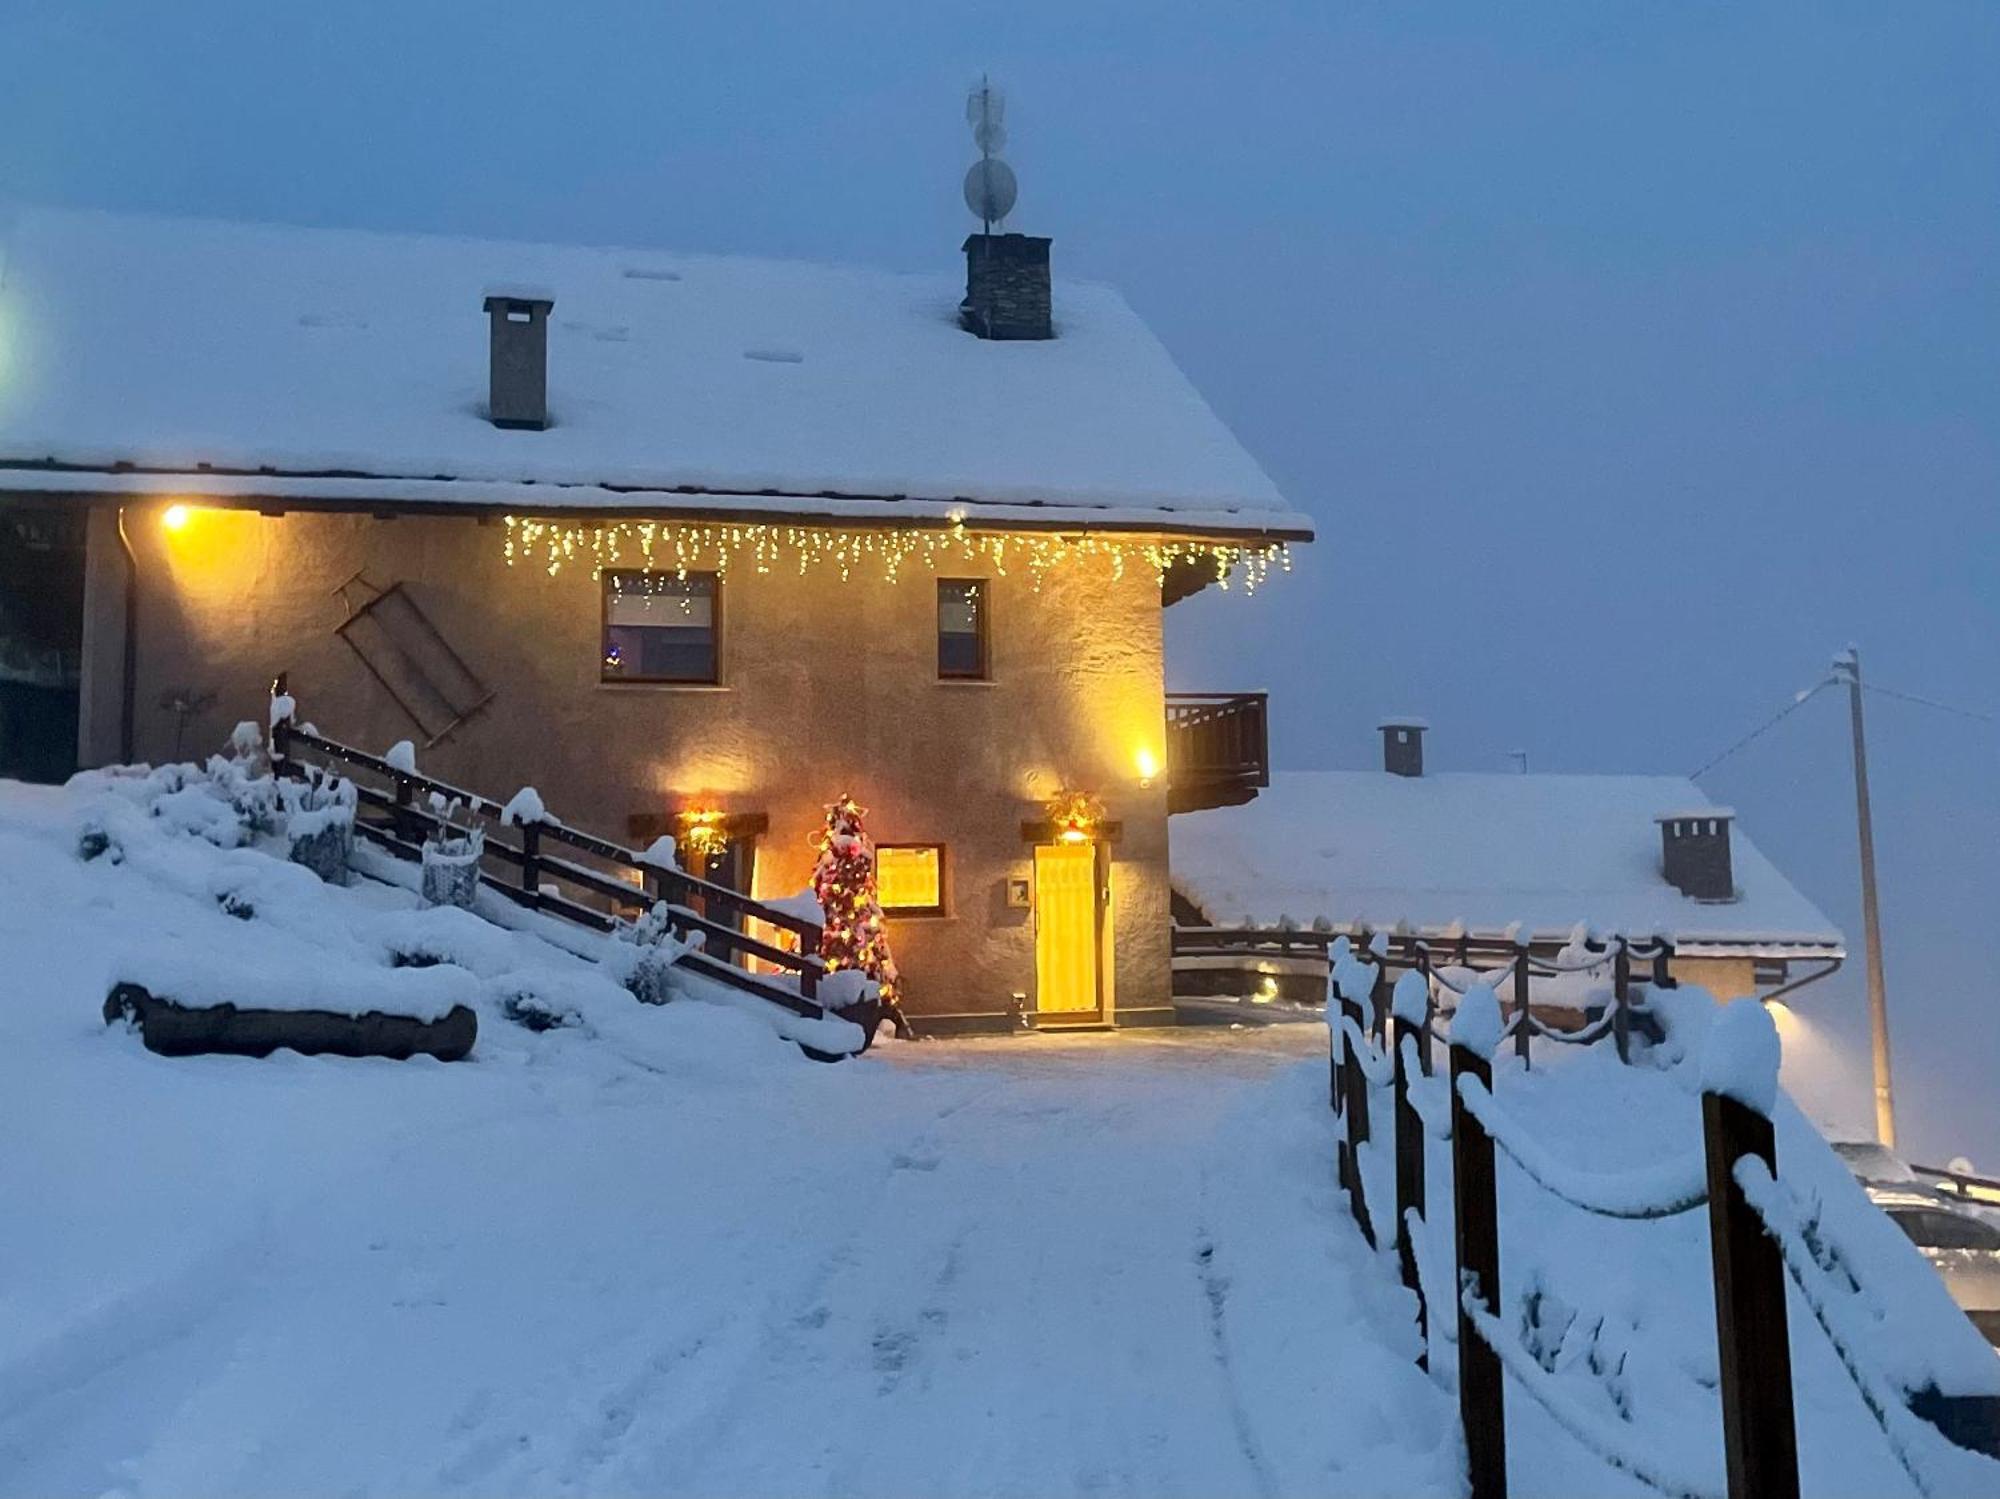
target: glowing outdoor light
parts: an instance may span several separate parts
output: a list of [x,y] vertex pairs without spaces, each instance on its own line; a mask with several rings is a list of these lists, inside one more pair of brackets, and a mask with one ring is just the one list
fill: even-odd
[[1150,787],[1158,772],[1158,760],[1149,748],[1142,747],[1137,752],[1135,758],[1142,787]]
[[170,532],[177,532],[185,528],[191,517],[192,512],[191,507],[183,503],[176,503],[169,506],[162,515],[162,526]]
[[1052,800],[1049,808],[1058,841],[1073,844],[1091,841],[1103,816],[1103,808],[1096,798],[1087,793],[1065,791]]
[[727,835],[722,825],[724,814],[718,810],[695,810],[678,814],[685,844],[689,852],[706,861],[721,855],[726,849]]

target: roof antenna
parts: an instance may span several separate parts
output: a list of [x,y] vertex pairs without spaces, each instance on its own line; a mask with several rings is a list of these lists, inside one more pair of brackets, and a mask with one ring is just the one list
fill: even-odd
[[1013,171],[999,155],[1006,145],[1004,94],[984,73],[968,94],[965,116],[982,157],[968,171],[962,188],[967,208],[982,221],[982,232],[990,237],[994,224],[1003,222],[1017,200],[1017,182]]

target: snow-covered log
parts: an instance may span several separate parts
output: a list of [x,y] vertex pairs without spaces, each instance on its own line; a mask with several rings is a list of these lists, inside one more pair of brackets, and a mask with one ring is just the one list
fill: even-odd
[[139,1030],[148,1050],[167,1056],[219,1054],[265,1057],[282,1048],[302,1053],[405,1060],[423,1054],[445,1061],[461,1060],[471,1053],[477,1036],[476,1015],[467,1005],[456,1005],[434,1021],[376,1011],[353,1015],[318,1009],[240,1008],[233,1004],[185,1005],[170,997],[156,996],[140,985],[124,982],[113,987],[103,1006],[107,1025],[123,1020]]

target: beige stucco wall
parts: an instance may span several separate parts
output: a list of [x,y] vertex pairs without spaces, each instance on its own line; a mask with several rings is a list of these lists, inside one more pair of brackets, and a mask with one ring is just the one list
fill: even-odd
[[[503,798],[521,784],[537,785],[554,816],[623,840],[629,813],[705,807],[769,814],[770,830],[759,846],[757,894],[786,894],[805,885],[824,803],[848,790],[867,807],[879,841],[941,841],[949,847],[949,914],[890,922],[912,1014],[1004,1014],[1011,995],[1035,993],[1031,917],[1006,905],[1006,879],[1032,873],[1019,825],[1064,785],[1093,791],[1124,830],[1113,851],[1115,1006],[1126,1016],[1169,1004],[1165,787],[1141,787],[1136,759],[1142,748],[1164,763],[1161,611],[1155,579],[1141,566],[1115,581],[1103,560],[1057,570],[1036,594],[1025,574],[992,579],[992,683],[956,684],[936,680],[933,576],[919,564],[894,586],[865,573],[844,584],[831,569],[732,570],[724,589],[720,688],[599,684],[600,591],[583,564],[551,577],[533,565],[505,566],[503,528],[470,520],[199,510],[181,532],[166,533],[155,514],[128,512],[141,566],[137,757],[157,760],[172,752],[173,716],[157,707],[162,691],[187,686],[218,693],[218,705],[188,726],[184,754],[217,748],[235,721],[264,718],[267,680],[287,671],[302,717],[330,736],[377,752],[416,731],[333,630],[345,613],[336,589],[358,571],[377,584],[404,581],[445,637],[499,696],[472,722],[420,757],[424,770]],[[116,533],[93,532],[87,703],[116,705],[121,567],[102,564]],[[116,756],[116,711],[87,714],[85,758],[98,763]],[[985,564],[964,564],[952,576],[992,576]]]
[[1671,963],[1672,974],[1680,983],[1700,986],[1709,990],[1718,1001],[1725,1001],[1752,995],[1757,992],[1753,960],[1746,958],[1709,958],[1676,956]]

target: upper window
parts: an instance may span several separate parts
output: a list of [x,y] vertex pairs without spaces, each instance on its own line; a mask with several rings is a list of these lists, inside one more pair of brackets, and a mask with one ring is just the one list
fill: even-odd
[[938,633],[938,673],[941,679],[983,679],[989,675],[988,644],[988,598],[986,581],[973,579],[941,579],[938,583],[937,629]]
[[876,845],[877,896],[884,911],[905,914],[941,914],[943,909],[942,867],[943,846],[935,844]]
[[603,634],[602,681],[713,683],[719,682],[718,625],[720,586],[716,573],[667,573],[606,570],[603,575]]

